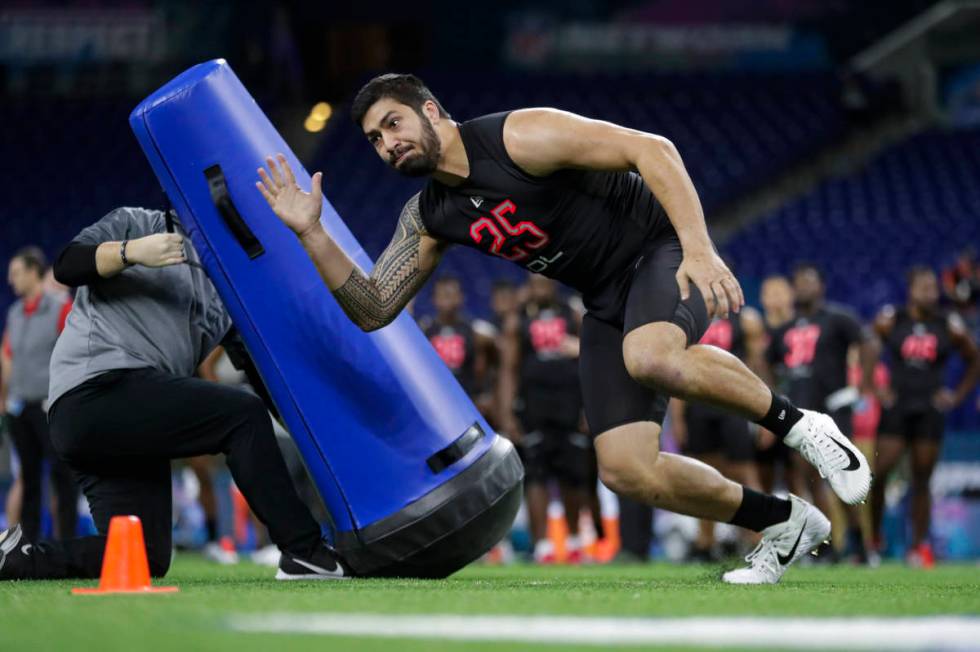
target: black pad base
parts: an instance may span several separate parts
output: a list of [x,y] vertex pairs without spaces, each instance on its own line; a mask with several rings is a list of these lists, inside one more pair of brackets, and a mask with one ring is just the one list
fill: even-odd
[[498,437],[492,447],[466,470],[400,511],[355,533],[343,533],[336,543],[338,551],[358,576],[376,577],[444,578],[482,556],[508,533],[518,510],[523,492],[523,468],[516,451],[508,440]]

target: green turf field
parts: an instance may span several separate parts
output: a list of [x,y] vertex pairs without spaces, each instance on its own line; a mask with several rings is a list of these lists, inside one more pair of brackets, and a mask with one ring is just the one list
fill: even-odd
[[[439,640],[328,636],[315,634],[233,632],[230,623],[272,613],[445,614],[490,614],[628,617],[757,616],[841,616],[980,615],[980,567],[967,565],[944,565],[933,571],[918,571],[895,565],[873,570],[847,567],[794,568],[774,587],[729,587],[718,582],[720,567],[667,565],[540,568],[522,565],[506,567],[474,566],[445,581],[360,580],[339,582],[281,583],[271,580],[274,571],[247,564],[231,567],[213,566],[193,556],[181,555],[164,583],[181,587],[177,595],[72,597],[68,589],[83,582],[0,583],[0,638],[3,650],[167,650],[380,650],[491,650],[545,648],[525,643],[464,643]],[[602,647],[565,645],[546,648],[594,651]]]

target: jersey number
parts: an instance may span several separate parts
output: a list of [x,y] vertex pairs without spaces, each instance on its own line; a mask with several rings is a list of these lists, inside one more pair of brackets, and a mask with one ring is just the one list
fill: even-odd
[[[508,199],[502,202],[491,211],[495,221],[483,216],[472,224],[470,230],[471,238],[480,245],[487,235],[491,238],[490,253],[512,261],[519,262],[528,258],[531,250],[536,250],[546,245],[550,239],[543,231],[532,222],[521,221],[514,224],[506,217],[516,212],[516,205]],[[519,245],[512,241],[508,243],[508,239],[526,234],[532,236]],[[546,261],[542,269],[555,259]]]
[[537,353],[552,353],[558,351],[568,334],[567,324],[565,318],[552,318],[550,319],[537,319],[532,321],[529,326],[532,346]]
[[455,371],[461,368],[466,358],[466,346],[464,338],[460,335],[456,334],[447,336],[441,335],[436,335],[430,338],[430,341],[439,356],[450,369]]
[[816,347],[821,328],[817,325],[809,325],[791,328],[785,333],[784,340],[787,350],[784,361],[788,368],[794,368],[804,365],[808,365],[813,361]]
[[935,334],[928,333],[920,335],[909,335],[903,342],[901,349],[902,357],[907,360],[912,360],[932,362],[936,360],[938,352],[938,339]]

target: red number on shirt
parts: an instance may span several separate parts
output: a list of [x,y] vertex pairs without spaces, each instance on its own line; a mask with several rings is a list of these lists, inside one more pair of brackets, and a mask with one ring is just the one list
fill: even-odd
[[935,361],[937,356],[938,340],[935,334],[930,333],[928,334],[914,335],[909,335],[903,342],[901,350],[902,358],[908,360]]
[[[528,250],[536,250],[546,245],[549,241],[549,237],[541,229],[531,222],[523,221],[513,224],[506,216],[516,212],[516,205],[508,199],[502,202],[490,212],[496,218],[496,222],[486,217],[482,217],[471,225],[470,234],[472,239],[478,244],[482,243],[485,233],[489,234],[492,239],[490,246],[490,253],[512,261],[520,261],[525,259],[530,255]],[[521,245],[506,242],[508,237],[517,237],[529,233],[533,238],[527,240]]]
[[789,369],[810,364],[813,360],[821,329],[818,325],[813,324],[791,328],[784,334],[784,343],[787,347],[787,351],[784,357],[784,362]]
[[716,346],[726,351],[731,351],[732,347],[733,333],[733,328],[731,322],[727,320],[720,319],[712,322],[707,330],[700,340],[700,344]]
[[461,335],[455,334],[451,335],[437,335],[430,338],[431,343],[439,356],[448,367],[453,370],[459,369],[465,361],[466,353],[465,341]]
[[567,336],[567,326],[565,318],[552,318],[550,319],[538,319],[531,322],[529,328],[532,345],[536,352],[541,353],[558,351]]

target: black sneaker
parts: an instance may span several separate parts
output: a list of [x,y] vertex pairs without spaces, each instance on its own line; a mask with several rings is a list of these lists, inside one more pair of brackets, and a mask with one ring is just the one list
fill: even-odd
[[316,547],[311,556],[302,558],[286,552],[282,552],[276,577],[277,580],[329,580],[350,578],[350,574],[343,566],[335,553],[325,542]]
[[29,553],[32,546],[26,541],[22,547],[21,542],[23,535],[20,525],[16,525],[12,528],[0,533],[0,580],[9,579],[20,579],[22,574],[16,569],[18,557],[26,557]]

